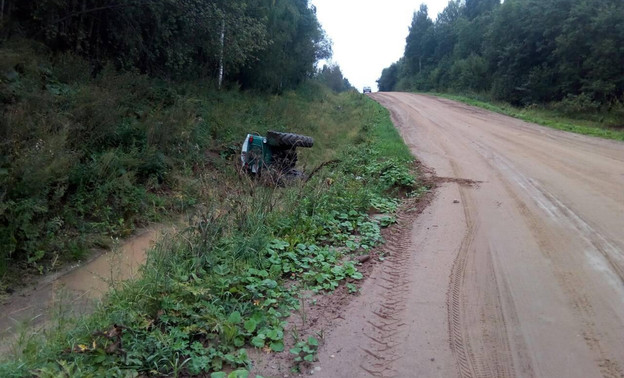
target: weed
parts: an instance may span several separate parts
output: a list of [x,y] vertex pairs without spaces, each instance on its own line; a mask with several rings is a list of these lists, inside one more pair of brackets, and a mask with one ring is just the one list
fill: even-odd
[[318,350],[319,344],[317,339],[311,336],[306,340],[297,342],[294,347],[288,351],[295,356],[294,360],[298,366],[303,362],[312,362],[316,359],[316,355]]
[[357,286],[355,284],[351,283],[347,283],[346,286],[348,290],[349,293],[354,294],[358,292],[359,290]]

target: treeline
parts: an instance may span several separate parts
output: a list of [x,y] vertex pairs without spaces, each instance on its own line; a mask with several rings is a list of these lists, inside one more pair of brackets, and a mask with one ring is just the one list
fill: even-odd
[[96,73],[111,62],[120,70],[133,70],[154,76],[177,79],[198,78],[217,81],[223,66],[225,81],[243,87],[277,92],[294,87],[315,72],[314,62],[330,56],[331,48],[317,20],[315,8],[305,0],[42,0],[34,1],[2,0],[0,7],[1,38],[24,37],[42,42],[54,52],[72,52],[88,58]]
[[350,90],[355,89],[346,77],[344,77],[339,65],[327,65],[327,64],[317,71],[315,78],[329,88],[336,92],[342,92]]
[[622,102],[624,91],[624,2],[620,0],[506,0],[501,4],[499,0],[452,0],[433,22],[429,15],[425,4],[415,13],[406,42],[404,57],[384,70],[378,82],[381,91],[402,90],[445,91],[485,93],[496,99],[519,105],[558,103],[580,111],[597,111]]

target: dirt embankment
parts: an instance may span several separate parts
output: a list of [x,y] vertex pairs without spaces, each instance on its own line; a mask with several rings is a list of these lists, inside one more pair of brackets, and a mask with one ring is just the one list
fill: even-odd
[[391,258],[377,266],[359,295],[333,323],[334,329],[325,336],[325,343],[319,354],[319,376],[330,377],[533,377],[624,377],[624,207],[624,144],[557,131],[447,100],[427,96],[399,93],[380,93],[372,96],[391,111],[393,120],[415,155],[439,177],[440,187],[430,207],[416,219],[395,244],[390,246]]

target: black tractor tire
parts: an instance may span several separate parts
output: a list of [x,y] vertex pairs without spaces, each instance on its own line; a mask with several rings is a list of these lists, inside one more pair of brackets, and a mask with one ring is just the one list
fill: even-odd
[[291,133],[286,133],[274,131],[267,131],[267,141],[269,145],[276,147],[312,147],[314,143],[314,139],[312,137]]

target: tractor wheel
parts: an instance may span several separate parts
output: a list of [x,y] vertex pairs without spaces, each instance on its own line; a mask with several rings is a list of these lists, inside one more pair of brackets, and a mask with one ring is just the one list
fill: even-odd
[[280,171],[285,172],[295,168],[297,161],[297,154],[294,148],[290,149],[279,149],[274,151],[273,158],[273,162],[274,168]]
[[286,133],[274,131],[268,131],[267,134],[267,140],[270,145],[277,147],[312,147],[314,142],[312,137],[291,133]]

